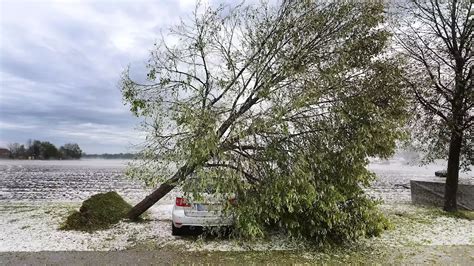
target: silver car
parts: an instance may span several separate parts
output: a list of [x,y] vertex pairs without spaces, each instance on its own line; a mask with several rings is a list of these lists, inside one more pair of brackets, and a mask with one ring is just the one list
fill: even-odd
[[236,204],[235,195],[226,196],[222,194],[208,193],[203,193],[200,200],[193,200],[185,197],[183,192],[183,196],[176,197],[172,212],[172,235],[183,235],[190,231],[204,227],[214,227],[229,226],[233,224],[233,219],[228,215],[224,215],[223,210],[227,200],[231,204]]

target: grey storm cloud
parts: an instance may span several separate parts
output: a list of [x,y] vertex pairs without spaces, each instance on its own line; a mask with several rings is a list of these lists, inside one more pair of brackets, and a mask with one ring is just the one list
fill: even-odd
[[131,151],[132,147],[143,139],[143,133],[135,129],[140,121],[131,115],[127,107],[123,105],[118,85],[121,72],[129,65],[139,80],[145,77],[145,64],[153,44],[160,36],[160,30],[178,22],[180,17],[190,15],[194,8],[195,2],[191,0],[171,1],[52,1],[28,1],[2,0],[0,4],[0,147],[12,142],[24,143],[29,139],[47,140],[59,145],[69,142],[77,142],[86,153],[119,152]]

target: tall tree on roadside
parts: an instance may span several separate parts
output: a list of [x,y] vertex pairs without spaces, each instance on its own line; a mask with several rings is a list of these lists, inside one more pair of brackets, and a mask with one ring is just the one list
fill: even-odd
[[474,19],[472,18],[473,0],[452,0],[448,1],[434,0],[410,0],[408,4],[399,8],[400,12],[398,18],[399,26],[395,34],[397,41],[407,61],[405,75],[407,80],[410,85],[413,97],[419,112],[415,117],[414,136],[427,154],[428,161],[438,158],[448,158],[444,210],[451,212],[457,210],[457,193],[460,167],[473,164],[473,135],[474,119],[473,112],[474,102],[473,87],[474,45],[473,41]]
[[123,97],[135,114],[144,118],[144,125],[149,134],[142,154],[143,161],[129,172],[149,185],[161,185],[130,211],[129,217],[134,219],[193,174],[212,182],[216,191],[238,193],[240,203],[235,208],[236,226],[249,236],[260,236],[266,226],[277,226],[290,233],[322,240],[329,238],[344,241],[382,229],[372,201],[366,197],[361,186],[368,185],[373,176],[366,168],[368,156],[391,156],[395,142],[402,134],[399,128],[404,122],[405,114],[404,87],[396,60],[384,53],[390,36],[382,27],[384,6],[381,2],[321,1],[283,1],[282,5],[272,6],[267,4],[231,7],[197,8],[193,19],[177,26],[153,50],[148,67],[148,83],[138,84],[125,72],[122,83]]

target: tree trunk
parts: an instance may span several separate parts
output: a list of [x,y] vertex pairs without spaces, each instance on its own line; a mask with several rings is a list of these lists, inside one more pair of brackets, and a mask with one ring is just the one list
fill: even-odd
[[186,164],[179,169],[173,176],[164,183],[160,185],[157,189],[147,196],[130,210],[127,215],[129,219],[134,220],[138,219],[138,217],[173,189],[179,182],[183,180],[194,171],[196,165],[190,165]]
[[459,175],[460,161],[460,157],[462,142],[462,133],[458,132],[453,128],[451,135],[448,160],[447,175],[445,187],[445,196],[444,210],[448,212],[453,212],[457,211],[457,195]]
[[[144,212],[168,193],[181,181],[191,174],[197,166],[202,165],[213,155],[211,153],[207,156],[203,156],[200,160],[195,162],[192,164],[187,163],[183,166],[169,179],[151,194],[146,197],[139,203],[132,208],[127,215],[129,219],[135,220]],[[218,139],[222,137],[228,129],[237,119],[239,117],[251,108],[255,104],[259,101],[259,97],[254,97],[251,94],[237,112],[233,112],[229,117],[229,118],[222,123],[216,133],[217,133]],[[221,147],[225,147],[227,143],[221,143]]]
[[[448,212],[453,212],[457,211],[457,194],[459,177],[460,159],[462,144],[464,121],[463,103],[465,98],[466,85],[462,77],[465,62],[457,51],[454,55],[456,63],[455,74],[455,83],[452,104],[452,113],[451,136],[449,148],[447,175],[445,187],[445,197],[444,210]],[[453,40],[457,39],[453,28]],[[456,45],[456,41],[452,42]]]
[[[198,161],[191,164],[187,163],[183,166],[169,179],[151,194],[144,199],[130,210],[127,216],[134,221],[136,219],[144,212],[168,193],[181,181],[191,174],[197,166],[202,165],[207,161],[212,154],[207,155],[209,156],[205,156]],[[239,111],[231,114],[228,119],[224,121],[216,132],[218,137],[220,138],[224,135],[227,130],[236,120],[239,117],[251,108],[254,104],[258,102],[259,97],[254,97],[251,94],[246,100],[242,106],[240,107]],[[227,143],[222,143],[221,146],[225,147]]]

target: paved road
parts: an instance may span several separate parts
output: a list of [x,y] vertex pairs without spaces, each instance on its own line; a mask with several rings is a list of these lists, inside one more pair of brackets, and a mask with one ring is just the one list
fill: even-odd
[[327,254],[315,252],[279,251],[254,252],[250,251],[242,252],[223,252],[219,251],[207,252],[191,252],[180,250],[167,249],[161,250],[133,250],[102,252],[17,252],[0,253],[0,265],[7,265],[165,265],[188,264],[232,264],[236,265],[273,264],[345,264],[349,263],[358,264],[420,264],[431,265],[435,264],[458,265],[474,265],[474,246],[422,246],[420,247],[389,248],[382,250],[365,253],[349,252],[338,252]]

